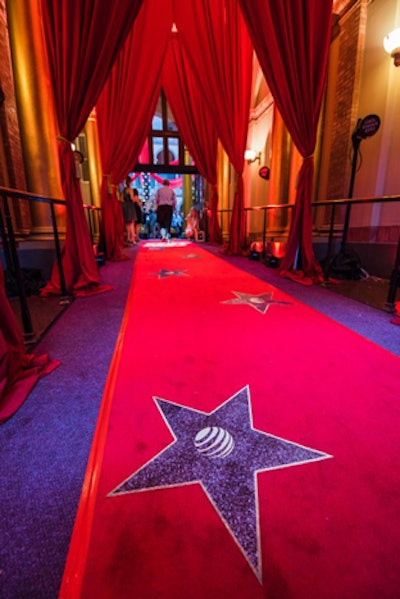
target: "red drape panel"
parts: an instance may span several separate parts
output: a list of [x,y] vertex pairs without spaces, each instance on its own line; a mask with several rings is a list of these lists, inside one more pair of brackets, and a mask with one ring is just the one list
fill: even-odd
[[[99,285],[99,276],[87,223],[84,212],[79,182],[75,174],[75,163],[70,143],[62,140],[59,145],[59,152],[61,168],[61,180],[65,197],[70,199],[67,202],[67,223],[66,238],[62,250],[62,257],[66,288],[68,292],[78,296],[84,296],[108,290],[108,286]],[[41,294],[46,295],[53,294],[57,295],[61,293],[58,266],[54,265],[50,282],[42,289]]]
[[311,207],[314,171],[313,155],[315,148],[317,129],[325,83],[331,30],[332,0],[286,0],[282,2],[255,0],[251,2],[239,0],[261,66],[278,108],[293,140],[304,159],[299,175],[299,179],[288,242],[287,252],[282,262],[281,269],[282,274],[286,274],[293,267],[297,250],[301,251],[303,273],[314,280],[320,280],[322,273],[312,249],[312,220]]
[[103,178],[101,194],[103,213],[103,233],[108,259],[122,259],[121,237],[118,233],[121,227],[120,214],[121,210],[116,196],[115,185],[110,189],[109,183],[117,184],[123,181],[136,163],[150,128],[160,91],[161,70],[172,25],[172,0],[165,0],[161,3],[156,0],[145,0],[141,9],[109,76],[97,103],[97,114],[103,171],[107,176]]
[[201,174],[213,187],[213,194],[210,206],[210,212],[209,241],[219,243],[223,240],[217,217],[218,195],[216,186],[217,180],[216,166],[217,158],[217,132],[200,89],[199,83],[194,75],[181,46],[178,34],[173,34],[170,39],[162,73],[162,84],[170,107],[183,139]]
[[104,174],[101,187],[101,199],[102,217],[100,231],[101,240],[100,244],[105,254],[106,259],[110,261],[119,261],[128,259],[121,249],[124,247],[124,223],[121,205],[118,199],[116,185],[111,184],[111,178],[109,174]]
[[[63,262],[67,291],[80,295],[104,291],[105,287],[99,285],[99,274],[84,213],[80,188],[76,178],[74,161],[70,144],[80,132],[97,100],[115,59],[135,19],[143,0],[115,0],[109,3],[102,0],[41,0],[45,39],[48,53],[51,79],[60,134],[59,153],[62,185],[67,205],[67,233],[63,251]],[[54,267],[52,278],[43,293],[60,293],[58,273]]]
[[238,183],[234,201],[228,250],[232,254],[241,254],[245,243],[244,205],[242,176],[247,135],[251,88],[253,48],[237,0],[214,0],[208,3],[201,0],[174,0],[175,11],[174,16],[181,41],[188,59],[201,87],[220,139],[238,176]]
[[217,185],[213,186],[209,203],[208,218],[209,218],[208,229],[208,242],[213,243],[220,244],[223,240],[222,231],[219,223],[218,214],[218,207],[219,199]]
[[51,372],[61,363],[50,359],[46,354],[39,356],[26,353],[21,331],[5,293],[3,270],[0,262],[0,424],[12,416],[22,404],[40,377]]

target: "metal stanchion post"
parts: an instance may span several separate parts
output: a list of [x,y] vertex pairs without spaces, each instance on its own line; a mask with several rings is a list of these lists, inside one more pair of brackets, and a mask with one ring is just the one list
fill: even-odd
[[388,294],[386,302],[387,307],[391,311],[395,311],[396,295],[397,289],[399,285],[400,281],[400,236],[399,238],[395,262],[393,270],[391,275]]
[[330,260],[332,255],[333,235],[334,226],[335,212],[335,205],[333,204],[332,206],[330,222],[330,226],[328,242],[327,254],[325,259],[324,278],[324,284],[328,283],[329,279]]
[[70,299],[67,292],[66,287],[64,274],[62,262],[62,258],[59,238],[57,225],[55,211],[53,202],[50,204],[51,214],[51,218],[52,222],[55,241],[55,246],[56,252],[57,262],[59,273],[60,283],[60,287],[62,298],[60,301],[60,304],[66,304],[70,303]]
[[13,265],[15,278],[18,291],[23,329],[23,334],[26,341],[31,340],[35,336],[28,304],[23,281],[22,276],[13,228],[12,219],[8,203],[7,196],[3,195],[4,203],[4,209],[7,226],[8,236],[10,244],[10,253]]

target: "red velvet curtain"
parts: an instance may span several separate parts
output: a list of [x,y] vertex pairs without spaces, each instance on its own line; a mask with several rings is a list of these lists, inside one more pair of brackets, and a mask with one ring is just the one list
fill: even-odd
[[[150,128],[160,91],[161,70],[172,26],[172,1],[165,0],[161,3],[156,0],[145,0],[132,29],[113,67],[97,104],[97,116],[99,131],[100,145],[104,175],[101,193],[103,214],[103,232],[107,257],[111,259],[121,259],[123,240],[123,225],[120,220],[121,208],[117,199],[115,185],[123,181],[136,163]],[[122,225],[122,239],[119,233]]]
[[222,234],[218,223],[217,212],[218,201],[216,164],[217,160],[217,132],[201,92],[198,80],[194,75],[181,46],[178,34],[173,34],[170,39],[162,73],[162,85],[179,130],[186,145],[197,166],[201,175],[212,185],[213,191],[210,208],[209,241],[218,243],[222,242]]
[[45,354],[38,356],[26,353],[22,334],[18,323],[5,293],[3,270],[0,262],[0,424],[9,419],[22,404],[40,377],[49,373],[61,363],[51,359]]
[[281,274],[287,274],[294,265],[297,251],[301,253],[302,274],[316,281],[321,280],[322,272],[312,250],[312,220],[311,207],[314,172],[314,154],[317,130],[326,77],[331,28],[332,8],[332,0],[287,0],[283,2],[255,0],[251,2],[239,0],[261,66],[278,108],[293,140],[304,159],[299,175],[296,197],[289,235],[287,251],[281,265]]
[[[79,183],[76,177],[75,165],[70,142],[74,140],[80,132],[97,100],[115,59],[135,19],[143,0],[115,0],[109,3],[102,0],[41,0],[45,39],[48,53],[50,72],[60,135],[59,153],[62,185],[67,205],[67,230],[65,243],[63,247],[63,263],[67,292],[82,296],[108,289],[99,284],[99,274],[85,217]],[[49,293],[59,294],[61,290],[57,267],[54,267],[51,280],[44,290],[44,294]]]
[[241,254],[245,244],[245,232],[243,186],[242,176],[247,135],[251,88],[253,48],[237,0],[214,0],[208,3],[201,0],[174,0],[175,11],[174,16],[182,45],[192,68],[204,94],[205,100],[221,141],[237,174],[238,179],[232,214],[228,251],[234,255]]

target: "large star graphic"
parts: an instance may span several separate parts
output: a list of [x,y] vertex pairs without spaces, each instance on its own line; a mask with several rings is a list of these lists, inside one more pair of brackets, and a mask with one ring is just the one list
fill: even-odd
[[199,483],[246,558],[257,577],[261,580],[261,561],[257,480],[258,473],[333,457],[327,454],[258,430],[253,427],[249,389],[247,385],[212,412],[206,413],[155,397],[155,401],[173,437],[171,444],[114,489],[109,496],[190,484]]
[[254,308],[263,314],[265,314],[271,304],[291,305],[291,302],[282,301],[273,299],[273,292],[264,293],[256,295],[240,292],[232,291],[237,297],[233,299],[223,301],[220,303],[233,304],[246,304]]
[[174,276],[188,276],[186,272],[183,270],[170,270],[161,268],[159,272],[153,274],[157,274],[158,278],[164,278]]

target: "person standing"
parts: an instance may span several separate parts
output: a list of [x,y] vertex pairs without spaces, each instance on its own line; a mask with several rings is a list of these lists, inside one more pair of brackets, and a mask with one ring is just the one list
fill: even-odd
[[189,213],[186,217],[186,225],[185,234],[187,238],[190,238],[197,242],[198,241],[199,223],[199,218],[197,210],[192,206]]
[[145,203],[144,208],[145,218],[145,222],[148,238],[157,238],[157,218],[155,210],[154,198],[149,198]]
[[123,194],[123,199],[122,208],[125,227],[126,239],[126,244],[131,245],[135,244],[135,218],[136,214],[135,209],[135,205],[133,199],[133,191],[131,187],[131,181],[130,177],[126,177]]
[[155,197],[155,202],[157,213],[157,219],[160,230],[162,241],[168,241],[170,238],[170,232],[173,212],[176,206],[176,197],[174,191],[169,186],[169,179],[163,179],[163,187],[159,188]]
[[133,190],[133,199],[135,210],[136,215],[134,229],[135,227],[135,239],[136,243],[140,240],[139,235],[140,230],[142,225],[142,204],[140,199],[138,190],[135,187]]

